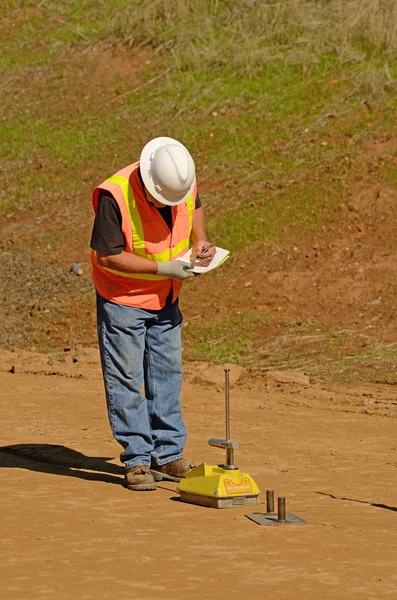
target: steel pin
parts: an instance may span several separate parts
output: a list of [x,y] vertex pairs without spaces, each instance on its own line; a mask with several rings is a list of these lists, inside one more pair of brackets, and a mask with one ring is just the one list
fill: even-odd
[[267,513],[274,513],[274,490],[266,490],[266,509]]
[[280,496],[282,497],[278,497],[278,521],[285,522],[286,520],[286,501],[285,497]]

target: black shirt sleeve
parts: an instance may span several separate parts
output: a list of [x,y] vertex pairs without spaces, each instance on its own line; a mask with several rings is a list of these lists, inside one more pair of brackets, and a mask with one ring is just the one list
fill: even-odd
[[102,254],[111,255],[116,255],[121,253],[124,249],[125,241],[121,228],[122,222],[122,216],[118,204],[112,195],[106,191],[102,191],[99,200],[98,208],[95,217],[90,245],[92,249]]

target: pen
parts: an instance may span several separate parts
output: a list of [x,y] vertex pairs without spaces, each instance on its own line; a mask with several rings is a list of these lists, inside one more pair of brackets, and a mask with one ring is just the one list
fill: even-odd
[[215,241],[213,242],[207,247],[203,250],[201,252],[199,256],[199,257],[201,256],[214,246],[215,246],[216,241],[215,243]]

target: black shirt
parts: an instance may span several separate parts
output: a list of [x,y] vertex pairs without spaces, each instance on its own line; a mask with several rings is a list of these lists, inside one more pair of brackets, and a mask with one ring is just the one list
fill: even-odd
[[[106,255],[115,255],[119,254],[123,251],[125,243],[124,237],[121,229],[122,221],[121,212],[116,200],[111,193],[106,190],[101,190],[93,228],[90,246],[93,250]],[[172,228],[172,207],[167,205],[161,208],[156,207],[171,231]],[[201,202],[198,194],[196,195],[195,209],[201,207]]]

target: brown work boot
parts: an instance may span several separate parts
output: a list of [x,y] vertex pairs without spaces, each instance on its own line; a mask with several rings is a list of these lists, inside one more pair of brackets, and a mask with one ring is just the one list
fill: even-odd
[[180,458],[163,465],[158,465],[152,462],[151,471],[155,481],[168,480],[179,482],[181,479],[185,478],[187,473],[194,468],[194,465],[190,463],[184,458]]
[[156,490],[157,486],[148,466],[144,465],[137,465],[127,470],[125,474],[125,487],[131,490],[138,491]]

